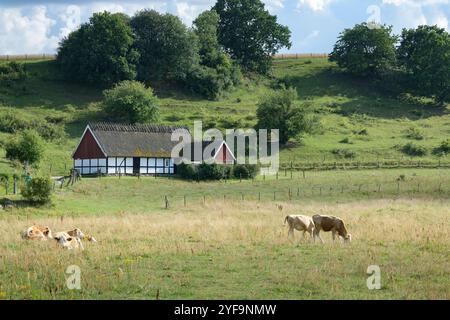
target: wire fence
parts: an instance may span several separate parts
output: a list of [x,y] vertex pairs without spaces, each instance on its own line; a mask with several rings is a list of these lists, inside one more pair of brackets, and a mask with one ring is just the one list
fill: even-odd
[[14,61],[33,60],[52,60],[56,59],[56,55],[54,54],[24,54],[22,55],[0,55],[0,61]]
[[309,58],[326,58],[330,55],[327,53],[286,53],[284,54],[276,54],[272,57],[275,59],[290,59]]
[[167,209],[174,207],[187,207],[191,205],[206,205],[207,203],[221,201],[225,202],[234,201],[277,202],[296,201],[314,198],[323,198],[338,197],[374,198],[398,196],[412,196],[427,195],[439,197],[450,197],[450,180],[432,183],[421,181],[401,181],[376,183],[342,184],[327,185],[323,184],[315,184],[307,186],[303,185],[280,188],[275,188],[270,191],[266,190],[254,191],[243,190],[239,192],[191,192],[188,194],[164,195],[160,200],[163,207]]
[[[56,59],[56,54],[23,54],[19,55],[0,55],[0,61],[13,61],[34,60],[51,60]],[[276,54],[272,57],[275,59],[290,59],[311,58],[327,58],[329,54],[327,53],[284,53],[282,54]]]

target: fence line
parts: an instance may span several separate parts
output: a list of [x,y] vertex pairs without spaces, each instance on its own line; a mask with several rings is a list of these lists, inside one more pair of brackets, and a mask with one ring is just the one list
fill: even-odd
[[439,182],[431,185],[423,181],[396,181],[394,182],[371,183],[344,185],[328,185],[294,186],[279,189],[260,191],[219,192],[216,194],[209,194],[201,192],[197,192],[181,195],[166,195],[161,199],[162,207],[167,209],[176,206],[188,207],[191,204],[200,204],[205,205],[210,201],[264,201],[268,202],[278,201],[282,202],[305,199],[313,197],[339,196],[342,195],[357,195],[370,197],[372,195],[398,196],[403,195],[433,194],[450,195],[450,183]]
[[24,54],[22,55],[0,55],[0,61],[11,61],[30,60],[52,60],[56,59],[56,55],[54,54]]
[[272,57],[275,59],[290,59],[309,58],[326,58],[330,55],[326,53],[287,53],[285,54],[276,54]]

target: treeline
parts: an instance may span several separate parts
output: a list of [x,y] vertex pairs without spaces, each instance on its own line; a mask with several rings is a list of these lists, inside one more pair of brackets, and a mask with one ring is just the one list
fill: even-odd
[[194,92],[211,99],[218,98],[223,92],[241,83],[241,71],[265,74],[270,70],[272,56],[282,47],[290,47],[290,32],[288,28],[277,23],[276,17],[269,14],[260,0],[218,0],[211,10],[202,13],[194,20],[192,28],[186,27],[179,18],[171,14],[161,14],[154,10],[141,10],[131,17],[121,13],[113,14],[108,12],[96,13],[85,23],[61,41],[57,55],[57,61],[66,79],[107,87],[124,80],[138,80],[148,85],[154,83],[175,83],[180,84]]
[[379,80],[387,87],[394,91],[407,91],[417,95],[434,98],[440,104],[450,101],[450,34],[443,29],[436,26],[420,26],[415,29],[403,29],[401,35],[393,34],[391,26],[362,23],[352,28],[344,30],[340,35],[330,56],[330,60],[336,62],[338,66],[353,74],[373,78]]

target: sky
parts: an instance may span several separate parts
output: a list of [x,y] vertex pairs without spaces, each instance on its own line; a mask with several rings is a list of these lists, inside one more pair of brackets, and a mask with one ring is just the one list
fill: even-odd
[[[278,18],[279,23],[286,25],[290,28],[292,47],[282,49],[279,53],[329,53],[339,34],[343,29],[351,27],[358,23],[372,21],[393,26],[394,32],[399,34],[403,28],[413,28],[423,24],[436,25],[450,31],[450,0],[262,0],[268,10]],[[103,11],[122,12],[132,16],[136,11],[146,8],[154,9],[163,13],[168,12],[179,16],[186,25],[191,26],[192,22],[199,13],[212,7],[216,0],[101,0],[97,1],[79,0],[0,0],[0,55],[13,54],[30,54],[55,53],[60,40],[78,27],[81,23],[86,22],[93,13]]]

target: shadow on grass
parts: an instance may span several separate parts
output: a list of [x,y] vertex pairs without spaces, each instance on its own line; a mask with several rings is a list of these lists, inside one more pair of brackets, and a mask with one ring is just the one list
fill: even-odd
[[[329,103],[331,107],[335,108],[334,112],[339,114],[346,115],[357,113],[379,118],[392,119],[407,118],[413,120],[448,114],[449,110],[445,107],[439,106],[430,100],[415,97],[397,92],[394,88],[391,90],[386,87],[386,84],[380,83],[363,78],[358,78],[338,71],[334,68],[330,67],[316,72],[303,75],[287,75],[279,80],[285,84],[296,88],[301,99],[310,100],[319,97],[327,97],[334,98],[338,101]],[[339,102],[338,100],[344,98],[347,102]]]

